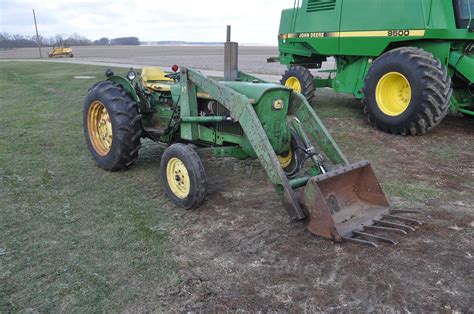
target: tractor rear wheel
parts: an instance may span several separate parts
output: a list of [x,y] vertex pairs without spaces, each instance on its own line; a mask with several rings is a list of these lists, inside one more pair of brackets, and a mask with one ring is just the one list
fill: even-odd
[[131,166],[138,158],[138,152],[141,146],[140,139],[142,133],[141,118],[136,104],[126,92],[119,86],[109,81],[105,81],[94,85],[89,91],[84,100],[83,123],[84,132],[88,148],[99,167],[112,171],[124,170]]
[[366,77],[363,91],[364,97],[364,112],[368,114],[369,121],[383,131],[394,134],[409,135],[417,135],[426,133],[439,124],[448,113],[452,91],[451,84],[451,79],[448,75],[447,70],[432,54],[421,49],[410,47],[405,47],[392,50],[384,54],[375,60]]
[[314,82],[314,78],[309,70],[302,66],[291,66],[284,74],[280,82],[283,85],[292,89],[296,92],[300,93],[305,96],[308,101],[309,101],[313,98],[315,90],[313,80]]
[[202,163],[200,158],[194,149],[187,145],[178,143],[170,146],[166,149],[162,157],[160,169],[162,180],[164,184],[165,192],[174,204],[185,209],[195,208],[202,204],[207,192],[207,177]]

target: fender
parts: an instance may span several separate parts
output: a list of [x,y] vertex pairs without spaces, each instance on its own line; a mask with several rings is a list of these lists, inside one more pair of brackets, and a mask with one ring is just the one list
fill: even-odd
[[453,51],[450,56],[449,59],[449,65],[464,76],[467,79],[472,83],[474,82],[474,58],[471,57],[467,55],[465,55],[459,52],[455,52]]
[[132,98],[136,103],[140,103],[140,99],[133,86],[130,81],[122,77],[118,76],[112,76],[108,78],[107,77],[107,81],[111,81],[121,86],[126,91],[130,94]]

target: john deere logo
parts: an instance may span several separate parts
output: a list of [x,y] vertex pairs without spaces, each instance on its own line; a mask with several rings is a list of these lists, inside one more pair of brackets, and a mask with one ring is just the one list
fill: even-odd
[[283,109],[284,105],[284,101],[282,99],[278,99],[273,102],[273,106],[272,106],[274,110],[279,110]]

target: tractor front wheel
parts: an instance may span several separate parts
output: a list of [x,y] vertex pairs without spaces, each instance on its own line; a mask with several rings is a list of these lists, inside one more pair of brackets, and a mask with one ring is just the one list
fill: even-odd
[[164,184],[165,192],[174,204],[185,209],[195,208],[202,204],[207,192],[207,179],[202,162],[196,151],[189,146],[178,143],[170,146],[166,149],[162,157],[160,169],[162,180]]
[[138,111],[136,103],[131,98],[121,87],[109,81],[105,81],[97,84],[92,87],[84,100],[83,125],[87,145],[94,159],[101,168],[112,171],[124,170],[132,165],[138,159],[138,152],[141,146],[140,139],[142,133],[141,122],[141,116]]
[[450,78],[445,67],[431,54],[421,49],[410,47],[404,47],[392,50],[384,54],[375,60],[366,77],[363,91],[364,97],[364,112],[368,114],[368,118],[375,126],[383,131],[394,134],[409,135],[417,135],[426,133],[439,124],[448,113],[452,91]]
[[313,98],[315,90],[313,80],[314,82],[314,78],[309,70],[302,66],[291,66],[284,74],[280,82],[283,85],[292,89],[296,92],[301,93],[309,102]]
[[302,166],[302,164],[305,160],[306,154],[305,150],[306,148],[303,142],[295,131],[291,128],[291,140],[290,149],[286,152],[277,156],[281,167],[288,178],[294,178],[298,173]]

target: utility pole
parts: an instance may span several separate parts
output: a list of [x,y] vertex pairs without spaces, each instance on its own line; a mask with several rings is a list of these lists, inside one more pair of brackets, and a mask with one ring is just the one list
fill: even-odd
[[35,26],[37,39],[37,42],[39,50],[40,57],[42,60],[43,56],[42,58],[41,44],[38,31],[36,18],[35,11],[33,8],[33,14]]

